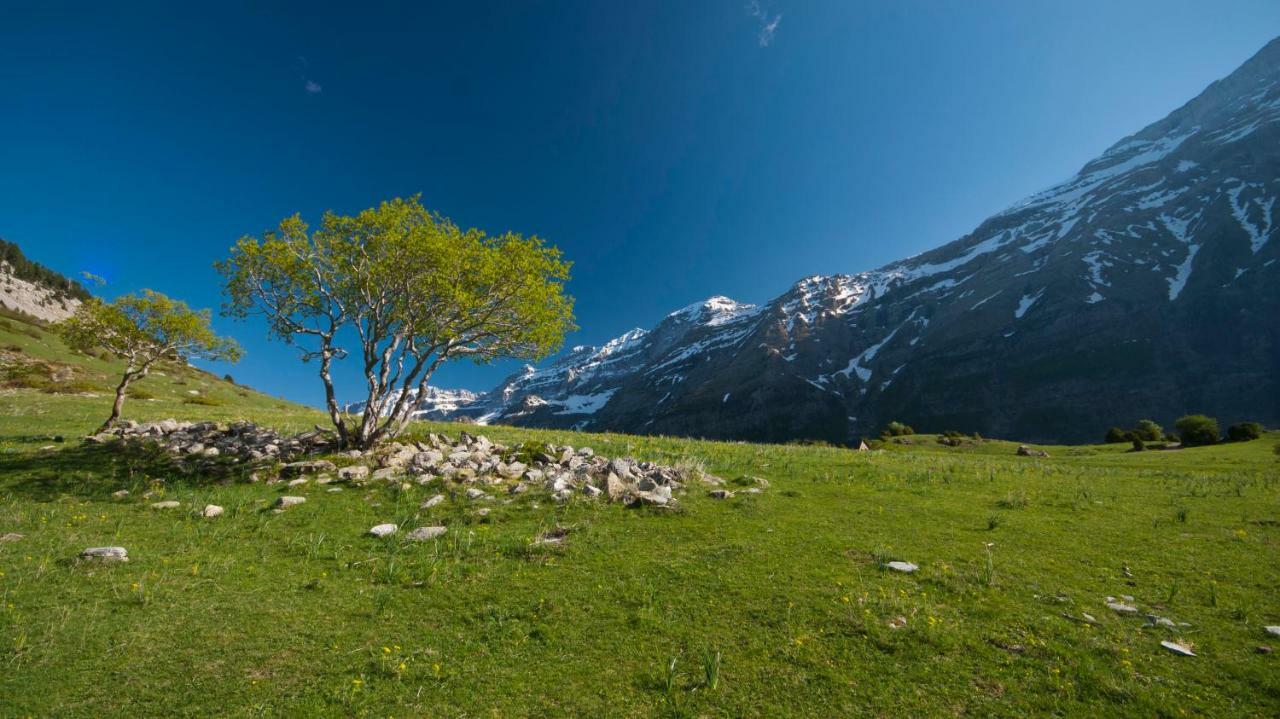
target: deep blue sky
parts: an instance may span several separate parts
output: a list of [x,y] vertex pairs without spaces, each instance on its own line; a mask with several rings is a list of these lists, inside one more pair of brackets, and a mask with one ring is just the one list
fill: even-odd
[[[218,3],[192,10],[185,4],[0,2],[0,236],[19,243],[31,257],[70,275],[86,269],[107,278],[106,296],[148,287],[212,308],[221,301],[213,263],[241,234],[256,234],[296,211],[313,220],[326,208],[350,213],[392,196],[422,193],[426,204],[466,226],[540,234],[573,259],[579,330],[567,344],[602,342],[634,326],[651,326],[670,310],[716,293],[756,303],[777,295],[804,275],[867,270],[957,238],[990,214],[1065,177],[1118,139],[1167,113],[1243,62],[1280,31],[1280,2],[1266,1],[1044,2],[1004,1],[908,2],[685,0],[670,2],[460,2],[406,10],[392,7],[262,9],[266,3]],[[319,384],[288,348],[267,342],[262,325],[218,319],[218,330],[235,335],[250,352],[233,372],[237,379],[296,400],[318,403]],[[435,384],[486,389],[520,363],[455,366],[439,372]],[[356,376],[340,376],[345,400],[359,396]]]

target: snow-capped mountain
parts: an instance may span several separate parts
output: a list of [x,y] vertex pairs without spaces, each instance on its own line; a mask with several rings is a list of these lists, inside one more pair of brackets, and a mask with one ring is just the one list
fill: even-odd
[[1106,427],[1149,416],[1166,423],[1188,411],[1205,411],[1227,421],[1249,419],[1280,424],[1280,239],[1275,238],[1280,212],[1280,38],[1169,116],[1120,141],[1067,180],[987,219],[974,232],[935,250],[861,274],[809,277],[764,306],[743,305],[719,296],[674,312],[650,331],[634,330],[601,347],[577,347],[543,369],[529,367],[457,412],[493,422],[761,440],[812,438],[847,442],[897,418],[926,430],[950,429],[1039,440],[1095,440]]

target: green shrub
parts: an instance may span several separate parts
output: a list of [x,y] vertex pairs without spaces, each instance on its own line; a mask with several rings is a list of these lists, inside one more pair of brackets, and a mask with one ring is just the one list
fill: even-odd
[[1203,446],[1218,443],[1220,436],[1220,430],[1216,419],[1200,414],[1182,416],[1174,423],[1179,433],[1181,443],[1185,446]]
[[1227,432],[1227,438],[1233,442],[1238,442],[1255,440],[1260,438],[1264,429],[1260,423],[1254,422],[1239,422],[1229,426]]
[[1123,443],[1131,440],[1130,433],[1118,427],[1112,427],[1107,432],[1105,438],[1105,442],[1109,444]]
[[882,432],[882,436],[887,437],[892,437],[914,435],[915,433],[914,429],[910,426],[898,421],[891,421],[886,426]]
[[137,400],[146,400],[155,399],[155,395],[147,390],[133,387],[131,387],[126,392],[127,397]]
[[1164,435],[1164,431],[1162,427],[1151,419],[1141,419],[1132,431],[1133,436],[1145,441],[1160,441]]
[[1146,448],[1143,439],[1135,436],[1132,440],[1132,447],[1133,451],[1144,451]]

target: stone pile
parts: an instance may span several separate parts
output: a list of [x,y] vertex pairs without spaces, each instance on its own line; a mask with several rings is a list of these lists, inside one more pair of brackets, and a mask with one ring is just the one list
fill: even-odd
[[332,433],[316,431],[290,436],[284,436],[270,429],[245,421],[223,425],[213,422],[180,422],[170,418],[159,422],[140,423],[125,419],[109,430],[85,438],[88,442],[101,444],[117,440],[133,443],[152,443],[176,456],[196,459],[230,458],[235,460],[254,462],[274,460],[287,461],[303,456],[330,451],[335,448]]
[[517,495],[532,491],[545,491],[561,502],[579,494],[613,502],[668,507],[677,504],[675,494],[693,480],[713,485],[723,484],[721,480],[705,473],[626,458],[608,458],[595,454],[591,448],[537,443],[525,443],[509,447],[463,431],[457,441],[432,433],[423,441],[391,443],[368,453],[351,451],[346,454],[361,463],[338,468],[326,460],[295,462],[281,467],[281,478],[314,475],[318,483],[341,481],[358,485],[374,481],[413,482],[424,485],[438,481],[459,486],[471,501],[490,501],[500,494]]

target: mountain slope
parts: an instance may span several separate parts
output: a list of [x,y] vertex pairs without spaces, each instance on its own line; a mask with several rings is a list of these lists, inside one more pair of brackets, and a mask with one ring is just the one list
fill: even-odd
[[1151,416],[1165,423],[1188,411],[1206,411],[1224,418],[1280,422],[1280,240],[1274,239],[1280,181],[1280,40],[1275,40],[1233,73],[1163,119],[1118,142],[1073,177],[989,218],[970,234],[935,250],[861,274],[807,278],[765,306],[752,307],[718,297],[673,313],[651,331],[635,330],[600,348],[578,347],[544,369],[528,368],[459,412],[487,421],[759,440],[806,438],[848,441],[897,418],[930,430],[955,429],[1040,440],[1076,441],[1096,438],[1105,427]]

